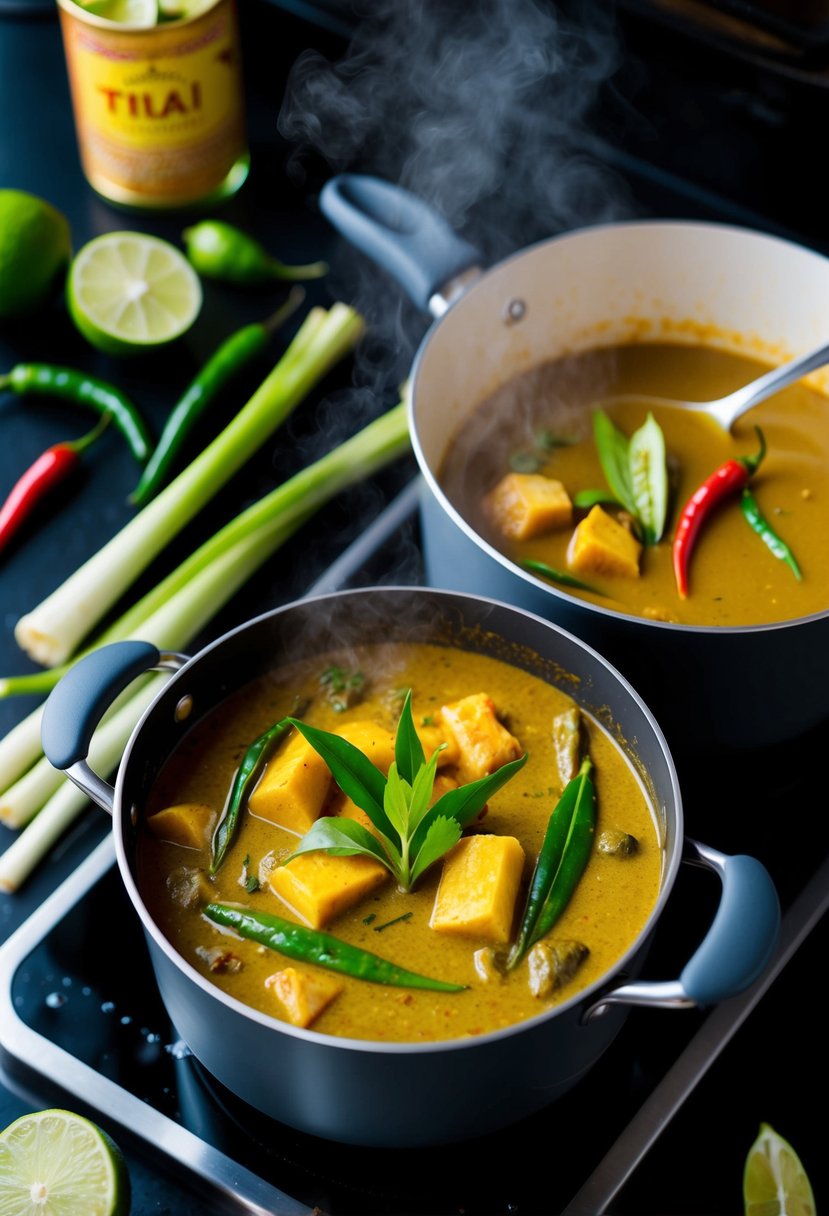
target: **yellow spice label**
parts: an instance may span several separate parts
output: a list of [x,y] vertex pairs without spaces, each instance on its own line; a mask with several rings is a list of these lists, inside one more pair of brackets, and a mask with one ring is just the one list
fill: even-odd
[[235,13],[230,0],[224,0],[197,21],[143,30],[105,30],[79,19],[68,5],[60,10],[79,146],[84,168],[94,186],[103,181],[148,195],[196,197],[216,187],[245,148],[241,69]]

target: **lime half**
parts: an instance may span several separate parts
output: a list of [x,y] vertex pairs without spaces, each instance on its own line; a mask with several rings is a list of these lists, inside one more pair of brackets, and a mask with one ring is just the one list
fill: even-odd
[[49,1109],[20,1117],[0,1133],[0,1216],[127,1216],[130,1208],[130,1187],[127,1168],[120,1150],[102,1130],[89,1120],[66,1110]]
[[762,1122],[759,1134],[748,1154],[744,1168],[743,1187],[745,1216],[816,1216],[816,1208],[811,1185],[802,1163],[791,1145],[767,1124]]
[[126,231],[109,233],[93,239],[81,248],[71,262],[67,279],[67,302],[70,314],[77,327],[92,345],[109,354],[126,355],[153,348],[177,339],[191,328],[201,308],[202,292],[200,280],[182,252],[168,242],[146,234]]

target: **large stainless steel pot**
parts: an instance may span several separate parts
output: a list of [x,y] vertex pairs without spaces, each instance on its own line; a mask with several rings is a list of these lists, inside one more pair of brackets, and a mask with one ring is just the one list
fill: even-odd
[[[448,447],[463,422],[496,388],[518,374],[564,354],[646,337],[691,341],[703,331],[707,342],[780,362],[826,342],[829,325],[829,259],[784,240],[725,224],[635,221],[577,230],[535,245],[482,272],[480,255],[423,203],[399,188],[370,176],[343,175],[326,182],[320,199],[323,212],[350,241],[394,274],[420,308],[436,317],[416,354],[409,383],[411,440],[425,482],[421,513],[426,576],[432,585],[493,596],[550,618],[595,646],[629,678],[657,715],[676,756],[765,747],[796,738],[829,719],[829,611],[777,624],[742,627],[696,627],[635,618],[582,600],[522,570],[474,531],[441,489],[440,472]],[[829,373],[825,369],[809,378],[818,388],[829,387]]]
[[[546,620],[497,602],[443,591],[407,587],[370,589],[305,599],[273,611],[223,636],[192,659],[160,653],[147,643],[125,642],[102,648],[76,664],[51,693],[43,717],[43,745],[49,759],[113,816],[118,866],[127,891],[143,927],[161,994],[176,1030],[209,1072],[254,1108],[305,1132],[344,1142],[388,1146],[419,1145],[458,1140],[496,1130],[551,1103],[579,1080],[610,1044],[631,1004],[676,1007],[720,1002],[749,986],[764,968],[775,945],[780,920],[777,895],[765,867],[748,855],[728,856],[684,837],[681,798],[670,750],[651,712],[622,676],[591,648]],[[658,902],[639,938],[600,983],[526,1023],[471,1039],[424,1044],[350,1041],[296,1028],[251,1009],[219,990],[175,951],[148,913],[136,879],[136,846],[149,787],[186,732],[232,692],[281,662],[376,636],[454,644],[511,661],[574,694],[583,707],[624,740],[651,793],[664,843],[664,874]],[[647,982],[637,979],[652,934],[672,890],[684,851],[689,862],[714,870],[724,886],[719,909],[698,950],[673,981]],[[115,696],[140,673],[158,666],[177,669],[138,723],[123,754],[114,789],[90,769],[85,759],[96,722]]]

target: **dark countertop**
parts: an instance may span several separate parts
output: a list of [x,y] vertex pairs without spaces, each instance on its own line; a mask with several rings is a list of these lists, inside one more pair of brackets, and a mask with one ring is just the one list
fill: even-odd
[[[611,1212],[711,1216],[739,1211],[742,1157],[763,1119],[789,1135],[811,1167],[818,1201],[829,1193],[820,1126],[808,1114],[827,1087],[821,1023],[812,985],[825,956],[826,925],[820,925],[686,1102]],[[334,6],[273,5],[265,0],[242,0],[241,13],[252,164],[250,179],[221,215],[255,232],[287,262],[332,255],[335,275],[317,291],[321,300],[353,283],[338,262],[335,241],[314,208],[316,165],[305,163],[305,177],[289,170],[289,148],[276,128],[287,71],[306,46],[337,56],[347,24]],[[130,226],[178,241],[183,217],[124,213],[95,195],[82,177],[75,146],[64,61],[56,15],[51,5],[17,0],[0,6],[0,187],[11,186],[45,196],[68,215],[76,248],[100,232]],[[24,543],[10,550],[0,569],[0,674],[35,671],[12,641],[13,622],[130,518],[124,495],[136,475],[129,456],[114,434],[107,434],[86,478],[66,490]],[[820,736],[777,755],[754,758],[752,773],[688,771],[702,839],[738,852],[753,805],[765,799],[752,828],[751,848],[772,870],[787,906],[823,856],[822,842],[807,859],[795,816],[799,798],[811,800],[826,745]],[[297,596],[410,473],[408,464],[375,490],[356,491],[325,515],[312,541],[287,548],[283,561],[262,571],[213,621],[209,637],[273,604]],[[200,320],[176,351],[131,364],[130,385],[155,428],[179,391],[225,332],[270,310],[272,298],[259,299],[208,284]],[[265,491],[312,442],[320,420],[315,404],[348,381],[334,375],[286,432],[291,442],[283,449],[271,444],[219,496],[193,527],[205,537],[232,511]],[[69,363],[117,380],[123,366],[83,346],[58,301],[41,323],[0,332],[0,369],[30,357]],[[100,811],[89,810],[17,895],[0,897],[0,940],[10,935],[104,835]],[[69,435],[67,414],[49,404],[28,405],[1,400],[0,488],[9,486],[23,467],[50,443]],[[652,207],[668,206],[678,166],[674,134],[657,108],[629,125],[627,142],[617,137],[613,151],[637,189],[643,153],[662,156],[666,172],[650,183]],[[208,1209],[182,1178],[162,1173],[145,1146],[112,1129],[127,1151],[134,1188],[133,1216]],[[721,197],[707,171],[688,195],[688,209],[709,207],[733,218],[755,216],[768,229],[797,230],[799,217],[788,192],[782,202],[732,184]],[[0,1087],[0,1127],[26,1110],[78,1101],[44,1085],[29,1091],[7,1075]],[[0,732],[5,732],[35,705],[31,699],[0,700]],[[812,199],[803,209],[799,231],[816,246],[823,236]],[[640,64],[627,68],[641,105],[651,104]],[[681,110],[696,136],[708,95],[695,94],[699,108]],[[743,143],[747,175],[762,179],[748,145]],[[553,1216],[510,1209],[495,1207],[492,1216]],[[604,130],[618,136],[620,107]],[[84,415],[71,422],[81,434],[89,422]],[[0,849],[7,847],[12,833],[0,828]]]

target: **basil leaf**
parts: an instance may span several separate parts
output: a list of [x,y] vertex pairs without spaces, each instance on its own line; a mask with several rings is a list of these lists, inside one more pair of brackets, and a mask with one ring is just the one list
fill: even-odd
[[384,808],[389,820],[402,841],[408,838],[409,803],[407,794],[411,793],[411,787],[399,775],[397,764],[393,762],[390,767],[384,793]]
[[596,410],[594,414],[594,436],[600,462],[606,479],[617,500],[633,515],[638,516],[633,490],[630,469],[628,440],[603,410]]
[[279,863],[284,865],[303,853],[323,850],[335,856],[363,855],[372,857],[390,869],[389,860],[380,842],[370,831],[357,821],[343,816],[336,817],[324,817],[317,820],[309,831],[302,837],[294,851]]
[[414,724],[411,706],[411,690],[408,690],[402,708],[395,739],[395,758],[400,776],[411,785],[421,766],[426,762],[422,745]]
[[646,422],[631,436],[628,453],[631,484],[636,516],[641,523],[646,543],[655,544],[660,540],[664,532],[668,497],[668,478],[664,435],[653,415],[649,413]]
[[462,830],[456,819],[441,816],[431,822],[412,866],[411,880],[413,885],[425,871],[453,847],[461,837]]

